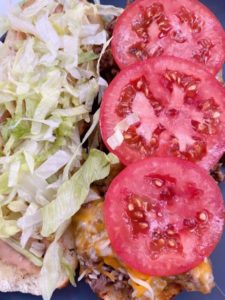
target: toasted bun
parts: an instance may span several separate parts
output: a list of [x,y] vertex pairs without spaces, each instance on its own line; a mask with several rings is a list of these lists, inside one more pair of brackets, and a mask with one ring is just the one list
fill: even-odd
[[[29,293],[35,295],[41,295],[41,289],[39,283],[40,273],[40,269],[36,271],[33,270],[30,272],[19,267],[14,265],[9,265],[3,262],[0,257],[0,292],[16,292]],[[75,269],[77,266],[77,261],[74,246],[74,238],[71,230],[69,228],[60,241],[60,243],[62,246],[65,258],[69,263],[71,267]],[[61,279],[58,285],[58,288],[62,288],[66,286],[68,282],[68,278],[62,273]]]
[[0,291],[3,292],[13,292],[18,291],[24,293],[30,293],[36,295],[40,295],[40,290],[38,282],[39,280],[39,274],[33,274],[33,275],[26,273],[22,270],[15,266],[5,264],[0,259]]

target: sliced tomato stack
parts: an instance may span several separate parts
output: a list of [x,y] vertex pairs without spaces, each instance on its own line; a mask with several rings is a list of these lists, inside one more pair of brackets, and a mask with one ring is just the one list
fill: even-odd
[[168,1],[156,0],[139,0],[130,5],[119,18],[116,24],[113,35],[112,48],[115,60],[121,68],[140,60],[144,60],[151,57],[158,57],[164,55],[170,55],[187,59],[201,64],[207,67],[211,73],[216,74],[221,68],[225,59],[225,37],[223,29],[221,25],[214,15],[202,4],[198,1],[194,0],[172,0]]
[[202,4],[195,0],[172,0],[168,1],[154,0],[137,0],[128,7],[118,20],[114,31],[112,44],[114,57],[122,70],[110,84],[104,94],[100,114],[100,127],[103,140],[108,149],[117,155],[123,164],[128,165],[112,182],[106,194],[104,213],[106,226],[112,246],[115,252],[124,263],[142,273],[154,276],[169,276],[183,273],[192,269],[212,253],[222,234],[224,223],[224,207],[222,195],[214,180],[208,175],[208,171],[213,168],[225,151],[225,90],[211,73],[216,74],[224,63],[225,53],[224,31],[218,21]]
[[[225,146],[225,93],[224,89],[213,76],[203,69],[197,68],[195,64],[177,58],[167,57],[149,59],[143,63],[137,63],[121,71],[109,86],[104,95],[101,110],[100,122],[102,137],[107,147],[118,156],[125,165],[150,156],[173,156],[192,161],[197,163],[208,170],[215,165],[224,152]],[[110,137],[114,135],[117,128],[117,124],[134,113],[138,121],[122,131],[123,141],[114,148],[110,143]]]

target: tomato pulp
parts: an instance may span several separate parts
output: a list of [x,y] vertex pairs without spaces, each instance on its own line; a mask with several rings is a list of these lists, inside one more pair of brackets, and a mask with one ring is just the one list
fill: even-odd
[[130,267],[144,274],[155,276],[169,276],[183,273],[195,267],[212,253],[222,234],[224,222],[224,212],[223,199],[219,189],[214,180],[201,168],[195,164],[175,158],[150,158],[145,160],[129,165],[113,180],[106,194],[104,206],[104,217],[106,226],[113,249],[120,259]]
[[221,69],[225,59],[225,34],[221,25],[214,15],[202,4],[198,1],[194,0],[171,0],[167,1],[155,0],[139,0],[127,7],[124,12],[118,19],[113,34],[112,47],[114,58],[121,69],[128,65],[140,60],[144,60],[151,57],[156,57],[164,55],[174,56],[187,59],[201,64],[207,67],[208,71],[215,75]]
[[[225,146],[225,90],[217,80],[204,69],[193,63],[181,59],[169,57],[147,59],[144,63],[137,63],[121,71],[114,79],[104,93],[100,115],[100,126],[103,140],[110,151],[115,153],[125,165],[150,156],[172,156],[195,162],[207,169],[213,168],[224,152]],[[132,114],[136,116],[136,122],[122,129],[120,133],[120,142],[115,148],[108,142],[118,129],[118,125]]]

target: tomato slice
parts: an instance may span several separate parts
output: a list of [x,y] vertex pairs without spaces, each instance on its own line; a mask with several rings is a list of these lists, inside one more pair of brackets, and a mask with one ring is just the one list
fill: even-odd
[[[125,165],[150,156],[174,156],[195,162],[208,169],[214,166],[222,155],[225,148],[225,90],[212,75],[195,64],[181,59],[169,57],[148,59],[145,63],[139,62],[121,71],[111,83],[104,93],[100,116],[100,126],[103,139],[107,147],[118,156]],[[123,136],[122,144],[114,148],[109,142],[109,138],[114,135],[117,127],[120,122],[132,114],[137,115],[139,121],[122,132]]]
[[177,0],[163,1],[157,0],[139,0],[127,7],[124,12],[118,19],[113,33],[112,48],[113,54],[116,61],[120,68],[124,67],[139,60],[144,60],[147,58],[165,55],[180,57],[200,63],[206,66],[211,73],[217,74],[224,62],[225,58],[225,34],[221,25],[214,15],[202,4],[198,1],[194,0]]
[[222,234],[224,223],[224,208],[222,195],[214,180],[208,175],[206,171],[195,164],[175,158],[150,158],[127,166],[112,182],[106,194],[104,209],[104,218],[108,234],[113,248],[115,252],[125,264],[144,274],[155,276],[167,276],[179,274],[188,271],[196,266],[212,253]]

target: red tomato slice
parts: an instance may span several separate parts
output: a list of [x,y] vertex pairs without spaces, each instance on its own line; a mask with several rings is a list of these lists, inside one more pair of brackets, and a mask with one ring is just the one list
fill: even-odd
[[123,14],[119,17],[114,30],[112,44],[112,50],[115,59],[120,68],[124,67],[139,60],[144,60],[147,58],[165,55],[180,57],[200,63],[206,66],[211,73],[216,74],[221,68],[225,59],[225,34],[221,25],[214,15],[202,4],[198,1],[194,0],[171,0],[167,1],[153,0],[140,0],[135,2],[126,8]]
[[214,180],[201,168],[195,164],[175,158],[150,158],[128,166],[112,182],[106,194],[104,209],[104,219],[111,244],[115,252],[125,264],[144,274],[155,276],[169,276],[183,273],[193,268],[211,254],[222,235],[224,223],[224,210],[223,199],[219,189]]
[[[196,162],[204,168],[209,169],[215,165],[224,152],[225,146],[225,90],[213,76],[197,65],[181,59],[169,57],[148,59],[145,63],[137,63],[121,71],[111,83],[104,93],[100,116],[100,126],[103,139],[107,147],[119,157],[122,163],[128,164],[150,156],[173,156]],[[135,113],[139,121],[122,132],[123,136],[122,144],[115,148],[109,142],[109,138],[114,135],[120,121],[130,116]]]

